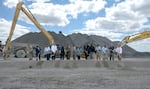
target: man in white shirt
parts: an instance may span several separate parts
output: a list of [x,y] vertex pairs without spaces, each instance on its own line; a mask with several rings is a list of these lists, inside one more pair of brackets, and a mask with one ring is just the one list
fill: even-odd
[[48,46],[44,48],[44,55],[45,55],[47,60],[51,59],[50,58],[50,52],[51,50],[49,46]]
[[52,55],[52,60],[55,60],[56,53],[57,49],[57,47],[54,43],[51,47]]
[[100,46],[101,45],[97,45],[95,49],[96,51],[96,56],[97,60],[102,60],[102,50]]
[[102,48],[103,59],[106,60],[104,59],[108,60],[108,49],[105,44]]
[[122,58],[122,48],[120,44],[116,49],[118,60],[121,60]]

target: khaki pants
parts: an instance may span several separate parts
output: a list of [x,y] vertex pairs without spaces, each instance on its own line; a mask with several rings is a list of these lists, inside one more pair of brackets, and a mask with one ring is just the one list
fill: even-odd
[[29,60],[33,60],[33,52],[29,52],[28,56],[29,58]]
[[96,56],[97,60],[102,60],[103,59],[102,54],[102,53],[98,51],[97,53],[96,51]]
[[117,53],[119,54],[117,54],[118,60],[121,60],[122,58],[122,54]]

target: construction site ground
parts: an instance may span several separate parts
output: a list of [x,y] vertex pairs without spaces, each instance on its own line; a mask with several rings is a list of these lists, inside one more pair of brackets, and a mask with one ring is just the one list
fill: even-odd
[[48,61],[44,58],[40,61],[38,61],[34,60],[30,61],[26,58],[9,58],[8,60],[4,60],[0,57],[0,89],[150,89],[150,59],[148,58],[125,58],[124,57],[122,61],[114,60],[116,61],[108,61],[86,60],[60,60],[58,59],[54,61]]

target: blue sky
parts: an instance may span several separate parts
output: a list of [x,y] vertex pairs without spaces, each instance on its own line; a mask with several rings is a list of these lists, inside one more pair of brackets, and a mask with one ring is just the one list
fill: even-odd
[[[22,7],[28,8],[36,18],[41,25],[48,31],[53,31],[57,33],[61,31],[66,35],[71,34],[75,32],[78,33],[82,33],[90,35],[92,34],[106,37],[111,40],[114,41],[121,41],[125,36],[134,34],[145,31],[145,30],[149,30],[150,26],[150,10],[147,8],[150,8],[150,1],[148,0],[0,0],[0,7],[1,11],[0,18],[0,25],[1,29],[0,40],[4,41],[5,42],[8,36],[13,18],[16,5],[19,1],[23,1],[24,2],[24,6]],[[39,32],[39,31],[29,20],[24,14],[25,13],[20,13],[20,14],[15,31],[14,36],[13,34],[13,39],[29,32]],[[138,51],[150,52],[150,39],[147,39],[139,41],[130,43],[128,45]]]

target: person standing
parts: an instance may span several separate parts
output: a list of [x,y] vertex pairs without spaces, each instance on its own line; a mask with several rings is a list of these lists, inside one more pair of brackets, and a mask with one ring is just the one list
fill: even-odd
[[96,51],[96,56],[97,60],[102,60],[102,53],[101,48],[98,44],[95,49]]
[[65,53],[64,46],[61,46],[60,51],[60,59],[63,60],[64,60]]
[[118,60],[122,60],[122,49],[121,45],[118,45],[117,49],[116,47],[117,56]]
[[82,52],[82,48],[81,47],[77,47],[76,50],[76,55],[78,59],[79,60],[80,60]]
[[0,56],[1,56],[3,52],[2,41],[0,41]]
[[55,60],[56,57],[57,47],[54,43],[51,47],[52,55],[52,60]]
[[105,44],[102,48],[102,53],[104,61],[105,59],[108,60],[108,49]]
[[28,43],[27,51],[29,59],[29,60],[33,60],[33,47],[29,44]]
[[36,58],[37,62],[39,60],[41,60],[41,48],[38,46],[36,46],[35,50],[36,54]]
[[89,55],[90,59],[94,59],[95,47],[91,44],[89,48],[90,52]]
[[44,53],[46,57],[47,61],[50,60],[50,54],[51,50],[49,46],[48,46],[44,48],[44,52],[46,53]]
[[69,60],[70,60],[71,54],[71,48],[69,44],[66,48],[66,59]]
[[109,57],[110,61],[113,60],[114,62],[114,47],[112,43],[111,46],[109,48]]
[[76,46],[73,46],[72,49],[72,54],[73,60],[76,60]]
[[0,52],[2,52],[2,42],[0,40]]
[[87,60],[89,55],[85,47],[83,50],[83,51],[85,58],[85,60]]

